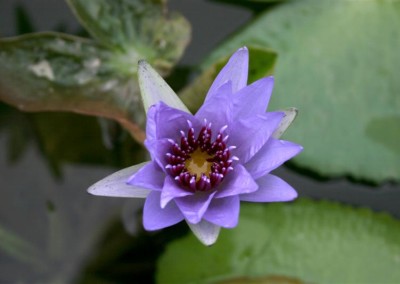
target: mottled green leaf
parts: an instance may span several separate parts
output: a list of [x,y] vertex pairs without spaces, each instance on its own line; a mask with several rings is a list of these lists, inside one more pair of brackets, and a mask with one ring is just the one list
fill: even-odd
[[94,38],[114,51],[115,54],[114,63],[119,70],[130,73],[136,73],[138,59],[145,59],[160,70],[168,71],[181,56],[190,38],[190,26],[184,17],[176,13],[167,14],[165,1],[161,0],[117,0],[113,1],[99,0],[88,1],[84,0],[67,0],[67,2],[75,13],[80,21]]
[[[217,75],[222,68],[227,62],[231,54],[223,53],[219,59],[207,69],[191,84],[183,89],[179,94],[182,100],[192,113],[196,112],[202,104],[209,88]],[[264,77],[272,74],[275,63],[276,61],[277,55],[273,50],[252,46],[248,46],[250,56],[249,73],[249,78],[248,80],[250,83]]]
[[143,134],[135,123],[139,124],[143,123],[144,115],[140,101],[137,80],[132,77],[118,74],[110,64],[111,52],[92,41],[56,33],[29,35],[13,38],[0,40],[0,99],[24,111],[69,111],[111,118],[119,122],[129,130],[131,134],[139,140],[143,140]]
[[351,1],[347,0],[331,1],[302,0],[286,2],[263,14],[239,33],[224,44],[211,57],[216,59],[241,45],[254,43],[272,48],[278,52],[279,56],[275,74],[276,86],[271,102],[272,109],[284,107],[288,105],[297,107],[301,113],[297,125],[290,132],[288,139],[298,142],[304,146],[305,151],[293,160],[297,165],[326,176],[350,175],[354,178],[378,182],[389,179],[400,180],[400,133],[398,123],[400,116],[400,81],[397,77],[400,73],[400,2],[372,0],[368,1]]
[[170,244],[158,264],[158,283],[213,283],[224,280],[250,278],[258,279],[269,276],[279,276],[292,279],[298,279],[306,283],[398,283],[400,279],[400,222],[384,214],[378,214],[366,209],[354,209],[350,207],[328,202],[316,202],[305,200],[299,200],[291,204],[246,204],[242,206],[239,226],[231,230],[223,230],[217,243],[211,247],[204,247],[191,234]]

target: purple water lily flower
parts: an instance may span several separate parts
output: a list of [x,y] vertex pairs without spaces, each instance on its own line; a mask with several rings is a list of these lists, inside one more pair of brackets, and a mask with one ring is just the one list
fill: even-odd
[[286,111],[266,112],[273,87],[273,77],[263,78],[247,86],[248,61],[248,48],[241,48],[233,55],[214,81],[202,106],[195,115],[191,114],[175,94],[157,73],[144,60],[139,63],[138,75],[144,104],[147,114],[146,138],[145,145],[151,156],[151,161],[125,169],[108,177],[89,188],[90,194],[125,197],[146,197],[143,212],[143,224],[145,229],[150,231],[164,228],[185,220],[199,240],[207,245],[214,244],[221,228],[233,228],[238,224],[240,201],[257,202],[266,202],[289,201],[297,197],[296,191],[284,181],[270,172],[300,152],[302,147],[294,143],[278,139],[290,124],[296,115],[296,109],[290,109]]

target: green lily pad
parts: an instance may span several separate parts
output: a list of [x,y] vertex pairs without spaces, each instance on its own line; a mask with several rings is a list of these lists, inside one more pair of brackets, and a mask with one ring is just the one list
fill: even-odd
[[191,235],[170,243],[158,264],[158,283],[228,283],[244,283],[233,281],[237,279],[261,279],[276,276],[291,279],[297,279],[306,283],[398,283],[400,279],[400,222],[386,215],[374,213],[367,209],[357,209],[329,202],[316,202],[308,200],[299,200],[291,204],[243,204],[238,227],[232,230],[223,230],[217,243],[211,247],[204,247]]
[[138,60],[145,59],[150,62],[161,71],[169,71],[181,56],[190,38],[190,25],[184,17],[177,13],[167,14],[166,1],[162,0],[117,0],[113,1],[99,0],[90,1],[82,0],[66,0],[82,24],[93,37],[110,49],[114,51],[114,64],[119,70],[129,73],[136,73]]
[[387,180],[400,180],[400,133],[398,125],[400,118],[400,63],[400,2],[372,0],[368,1],[328,1],[301,0],[285,2],[273,9],[262,14],[246,27],[219,47],[212,55],[208,62],[210,64],[223,55],[243,45],[255,44],[272,48],[278,52],[279,56],[275,71],[276,85],[269,109],[278,109],[289,106],[297,106],[300,114],[295,127],[291,128],[286,138],[304,145],[304,152],[294,159],[295,164],[324,176],[350,176],[354,178],[376,182]]

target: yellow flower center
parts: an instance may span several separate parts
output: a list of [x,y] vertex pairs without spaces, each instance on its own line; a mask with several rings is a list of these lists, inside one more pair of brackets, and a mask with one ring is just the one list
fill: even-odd
[[194,152],[190,154],[190,158],[188,158],[185,162],[185,166],[186,168],[192,175],[196,175],[196,181],[198,181],[203,173],[208,177],[211,172],[211,167],[213,163],[208,161],[210,159],[214,157],[212,156],[211,156],[206,152],[201,151],[198,147]]

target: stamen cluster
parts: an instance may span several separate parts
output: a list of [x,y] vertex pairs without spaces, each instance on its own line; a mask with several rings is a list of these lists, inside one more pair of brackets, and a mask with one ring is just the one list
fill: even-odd
[[[235,146],[227,146],[228,135],[223,135],[228,126],[222,127],[212,143],[212,135],[211,124],[205,120],[196,140],[195,134],[195,130],[189,120],[187,133],[181,130],[180,145],[172,139],[169,140],[171,147],[170,152],[166,153],[166,157],[167,163],[166,168],[171,176],[182,186],[194,191],[206,191],[218,186],[229,172],[233,170],[232,164],[234,160],[238,160],[238,157],[232,156],[230,151],[236,148]],[[184,164],[196,150],[201,151],[205,157],[210,157],[205,161],[212,163],[211,168],[209,172],[202,172],[199,177],[196,173],[192,173]]]

